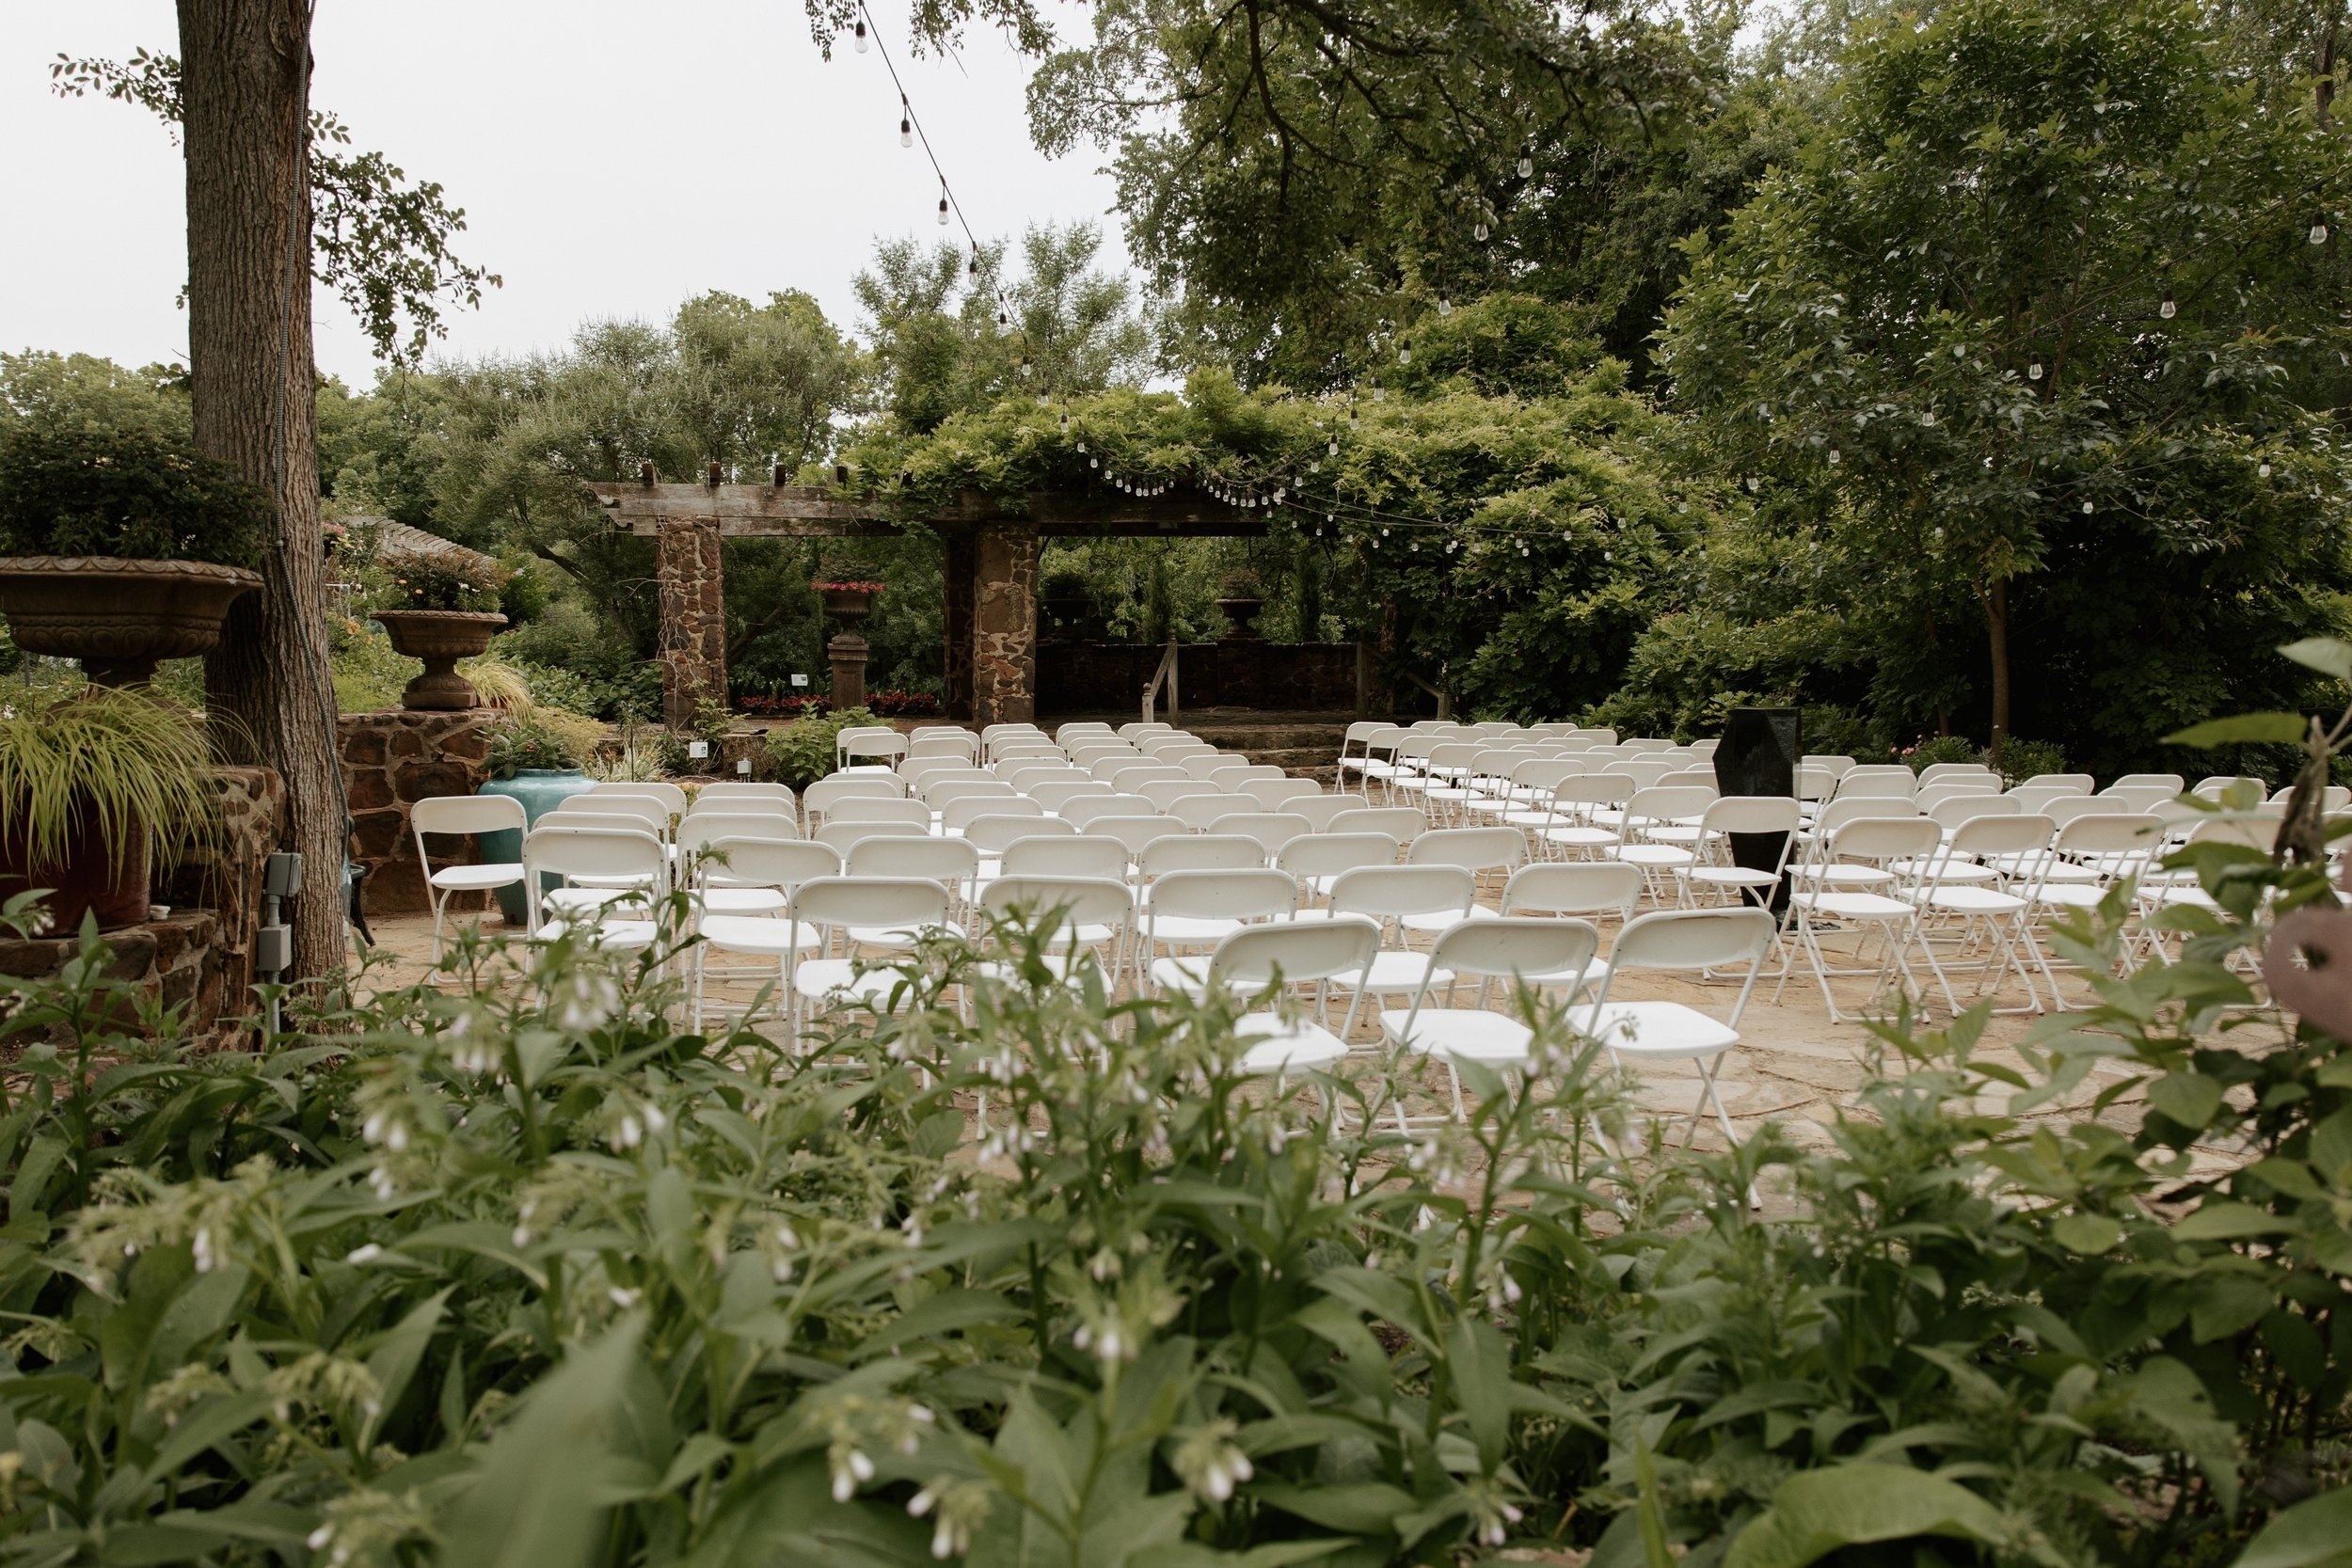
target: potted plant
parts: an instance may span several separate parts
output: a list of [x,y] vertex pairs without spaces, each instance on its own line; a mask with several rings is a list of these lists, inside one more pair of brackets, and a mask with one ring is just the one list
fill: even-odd
[[372,617],[384,626],[397,653],[422,660],[426,668],[403,691],[403,706],[410,710],[453,711],[472,708],[478,701],[473,686],[453,669],[457,661],[485,653],[491,637],[507,620],[497,609],[505,574],[493,563],[470,551],[445,550],[403,559],[391,564],[381,605]]
[[819,580],[812,582],[811,587],[820,594],[825,613],[840,623],[846,630],[871,614],[871,600],[882,592],[884,586],[881,581],[853,580]]
[[220,803],[204,729],[195,715],[153,699],[151,694],[93,686],[62,700],[0,707],[0,901],[31,889],[52,889],[45,905],[52,931],[72,932],[89,912],[103,930],[147,920],[153,853],[177,853],[198,840],[218,818]]
[[[573,796],[585,793],[595,786],[582,769],[584,752],[574,735],[567,734],[569,714],[560,719],[535,707],[506,710],[485,727],[486,781],[478,788],[477,794],[511,798],[522,802],[529,826]],[[481,853],[486,863],[514,863],[521,860],[521,834],[511,829],[480,835]],[[527,904],[520,883],[495,890],[501,912],[507,923],[520,927],[527,918]]]
[[230,605],[262,582],[253,568],[262,559],[273,507],[268,496],[180,437],[151,430],[61,430],[25,424],[0,438],[0,606],[15,642],[26,651],[79,659],[92,682],[131,685],[150,679],[159,659],[201,655],[216,645]]
[[1251,640],[1259,636],[1254,624],[1263,608],[1263,587],[1255,573],[1246,568],[1239,568],[1226,574],[1220,582],[1216,604],[1229,622],[1227,636],[1233,640]]

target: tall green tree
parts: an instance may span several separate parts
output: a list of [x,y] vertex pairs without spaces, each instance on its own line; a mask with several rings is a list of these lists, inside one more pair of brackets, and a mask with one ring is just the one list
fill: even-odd
[[[1700,416],[1708,457],[1810,527],[1835,533],[1849,568],[1958,606],[1981,627],[1984,710],[1996,743],[2011,730],[2022,671],[2088,683],[2137,643],[2187,656],[2163,692],[2140,687],[2132,701],[2193,713],[2214,705],[2214,666],[2305,628],[2323,613],[2314,590],[2343,582],[2344,475],[2324,405],[2350,342],[2325,291],[2352,172],[2345,141],[2317,126],[2310,102],[2276,103],[2213,65],[2217,38],[2205,14],[2171,0],[1961,0],[1926,15],[1872,20],[1846,58],[1820,131],[1800,160],[1767,180],[1719,245],[1697,245],[1690,284],[1668,319],[1662,349],[1678,400]],[[2021,624],[2068,642],[2097,613],[2109,651],[2021,647]],[[2064,596],[2095,582],[2095,602]]]

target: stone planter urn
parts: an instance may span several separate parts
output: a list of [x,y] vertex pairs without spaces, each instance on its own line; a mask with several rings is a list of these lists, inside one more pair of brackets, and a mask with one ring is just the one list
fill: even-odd
[[260,575],[246,569],[205,562],[99,557],[0,557],[0,607],[16,644],[29,652],[80,659],[91,682],[123,687],[150,680],[161,659],[199,656],[216,647],[227,613],[236,599],[261,586]]
[[408,683],[403,693],[403,707],[415,711],[458,711],[477,706],[478,697],[471,684],[453,671],[456,661],[485,653],[492,635],[507,622],[502,613],[453,610],[404,610],[376,611],[373,618],[385,626],[396,653],[423,660],[425,671]]
[[1260,635],[1254,624],[1263,608],[1263,600],[1256,596],[1220,597],[1216,602],[1229,623],[1227,633],[1229,639],[1236,641],[1256,640]]
[[842,626],[845,630],[869,617],[872,609],[873,590],[859,588],[826,588],[819,591],[825,614]]

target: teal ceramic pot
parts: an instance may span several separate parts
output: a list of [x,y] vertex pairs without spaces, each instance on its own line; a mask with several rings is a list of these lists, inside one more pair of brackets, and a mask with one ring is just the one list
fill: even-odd
[[[519,800],[525,808],[527,823],[533,824],[566,800],[589,791],[594,785],[584,773],[573,769],[520,769],[513,778],[485,781],[477,791],[479,795],[506,797]],[[513,863],[521,860],[521,835],[511,829],[480,835],[482,858],[488,863]],[[494,890],[505,922],[517,927],[528,919],[524,889],[519,882]]]

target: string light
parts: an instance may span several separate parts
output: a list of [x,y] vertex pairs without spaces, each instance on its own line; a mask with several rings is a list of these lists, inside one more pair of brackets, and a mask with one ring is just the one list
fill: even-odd
[[2162,319],[2170,320],[2176,316],[2178,309],[2171,288],[2168,284],[2159,308],[2159,314]]
[[2328,230],[2323,216],[2314,220],[2309,235],[2310,243],[2314,245],[2321,245],[2326,244],[2328,237]]
[[911,106],[902,93],[902,112],[899,130],[901,147],[911,149],[914,144],[913,128],[911,115]]
[[944,228],[948,224],[950,215],[950,203],[946,180],[942,178],[942,192],[937,207],[937,224]]
[[1449,316],[1453,308],[1449,296],[1441,293],[1438,303],[1438,312],[1441,319]]
[[856,22],[854,28],[854,48],[857,53],[864,54],[869,50],[866,23],[862,19]]
[[1533,143],[1529,142],[1523,150],[1517,166],[1518,173],[1521,179],[1528,179],[1533,177],[1534,170],[1534,161],[1532,156]]

